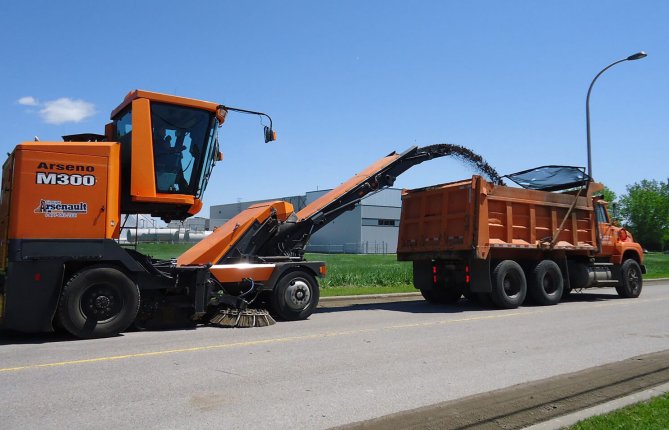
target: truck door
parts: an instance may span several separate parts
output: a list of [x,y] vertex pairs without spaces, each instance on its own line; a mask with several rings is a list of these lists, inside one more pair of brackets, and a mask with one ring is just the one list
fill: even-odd
[[601,241],[601,254],[607,256],[613,255],[614,251],[613,229],[606,209],[603,204],[597,203],[595,206],[596,217]]

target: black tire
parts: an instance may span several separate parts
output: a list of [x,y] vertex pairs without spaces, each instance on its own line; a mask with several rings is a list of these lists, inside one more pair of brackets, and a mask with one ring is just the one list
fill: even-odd
[[642,273],[639,265],[634,259],[628,259],[622,264],[621,271],[621,278],[618,286],[616,286],[616,290],[620,297],[627,298],[636,298],[641,294],[642,286]]
[[524,302],[527,292],[527,284],[524,272],[519,264],[512,260],[503,260],[494,269],[492,275],[492,286],[491,299],[496,306],[505,309],[511,309],[516,308]]
[[127,329],[136,318],[140,303],[140,294],[137,285],[123,273],[117,269],[109,267],[94,266],[79,271],[70,279],[64,287],[60,298],[57,315],[57,322],[71,334],[79,338],[97,338],[114,336]]
[[529,274],[528,283],[528,293],[533,301],[537,304],[544,306],[549,305],[555,305],[559,303],[562,297],[564,289],[564,280],[559,266],[553,260],[543,260],[537,264]]
[[282,319],[291,321],[307,319],[313,312],[318,304],[320,293],[319,286],[315,278],[310,274],[300,270],[285,273],[273,289],[270,303],[273,313]]

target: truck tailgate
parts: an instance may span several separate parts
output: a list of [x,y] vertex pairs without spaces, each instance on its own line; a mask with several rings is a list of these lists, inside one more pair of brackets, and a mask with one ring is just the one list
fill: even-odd
[[430,253],[448,251],[455,251],[471,249],[474,235],[472,230],[474,213],[474,199],[473,180],[455,182],[417,190],[404,190],[402,197],[402,207],[398,245],[398,255],[405,253]]

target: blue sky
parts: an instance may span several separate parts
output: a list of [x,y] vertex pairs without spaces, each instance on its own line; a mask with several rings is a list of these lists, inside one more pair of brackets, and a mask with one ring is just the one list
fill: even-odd
[[[629,184],[645,179],[667,180],[669,176],[669,1],[263,1],[243,2],[221,1],[111,1],[27,1],[1,3],[0,14],[3,60],[0,64],[0,111],[3,132],[2,151],[7,153],[18,143],[39,136],[41,140],[59,140],[63,133],[102,132],[111,112],[129,91],[138,88],[207,100],[270,113],[279,136],[278,142],[265,145],[257,117],[231,114],[219,132],[225,159],[217,165],[205,196],[205,217],[209,205],[298,194],[336,186],[390,151],[441,143],[465,145],[483,156],[502,174],[545,164],[586,165],[585,98],[591,79],[607,64],[644,49],[649,57],[615,66],[597,81],[591,100],[594,177],[621,195]],[[410,170],[398,179],[395,186],[411,188],[466,178],[473,172],[454,160],[438,159]]]

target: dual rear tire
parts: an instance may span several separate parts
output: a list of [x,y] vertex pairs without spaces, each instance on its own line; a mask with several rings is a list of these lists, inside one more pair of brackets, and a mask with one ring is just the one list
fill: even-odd
[[503,260],[494,267],[491,278],[492,290],[490,294],[491,301],[498,307],[505,309],[511,309],[516,308],[524,302],[527,294],[527,283],[524,271],[518,263],[512,260]]
[[562,273],[557,263],[551,260],[543,260],[527,271],[527,276],[521,265],[512,260],[503,260],[494,267],[491,277],[492,290],[490,294],[490,298],[496,307],[507,309],[513,309],[523,304],[527,296],[538,305],[553,305],[558,304],[563,294],[564,284]]

